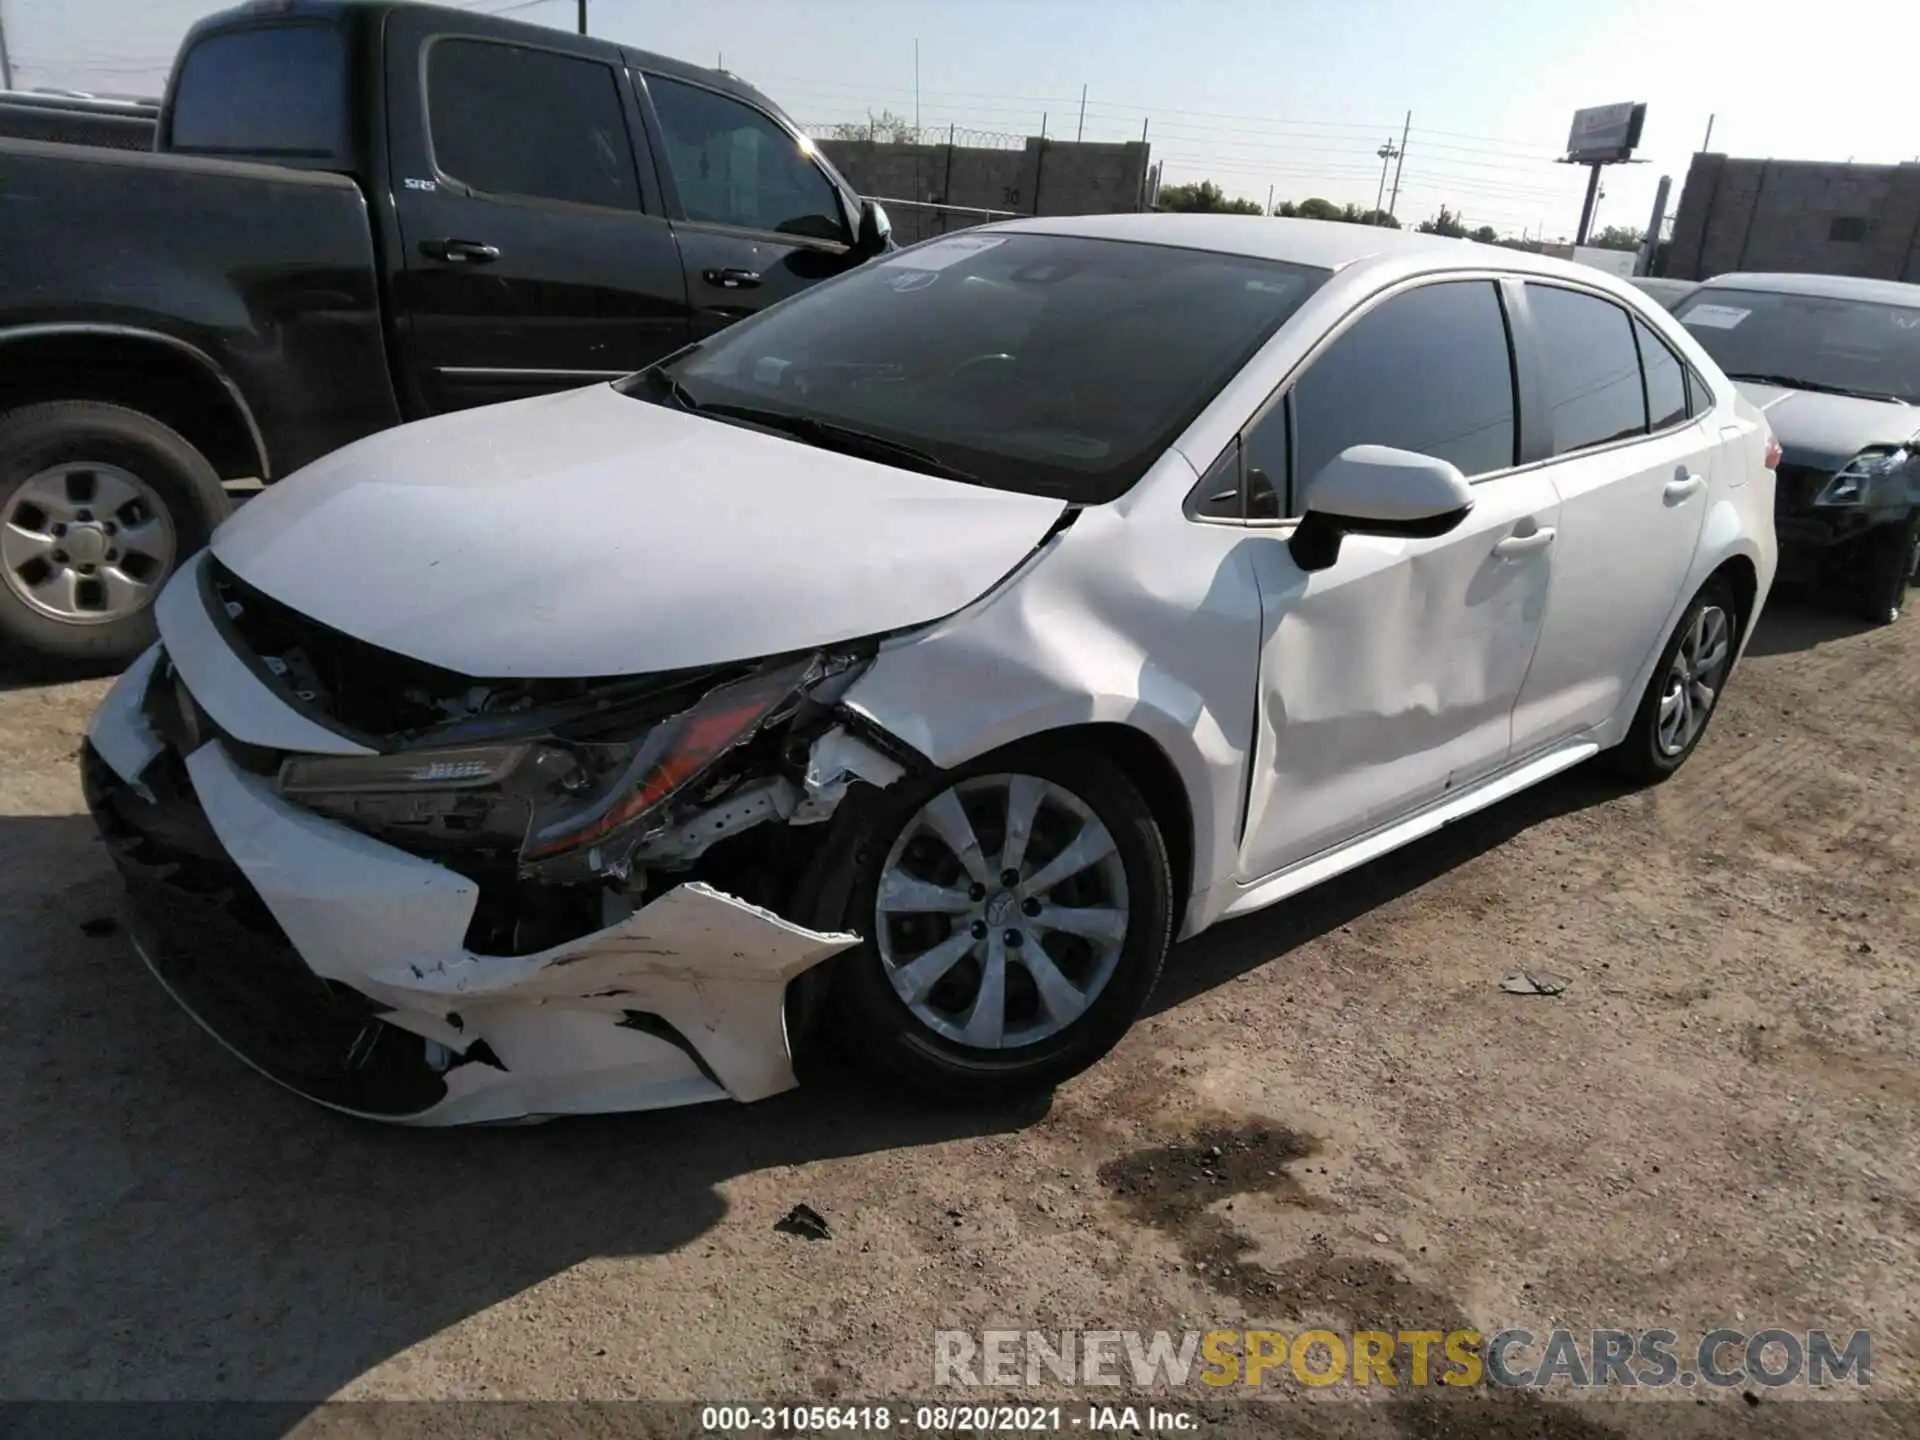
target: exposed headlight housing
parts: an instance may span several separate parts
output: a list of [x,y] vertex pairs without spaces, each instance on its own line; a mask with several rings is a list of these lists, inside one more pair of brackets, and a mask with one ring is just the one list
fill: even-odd
[[423,748],[382,755],[342,757],[298,756],[284,760],[279,773],[279,792],[326,814],[379,829],[400,828],[516,845],[522,864],[545,864],[625,837],[638,841],[663,807],[711,772],[717,763],[783,713],[826,673],[818,656],[769,667],[708,691],[688,708],[649,725],[630,739],[612,742],[569,739],[561,733],[505,743]]
[[1903,474],[1910,459],[1910,450],[1904,448],[1890,450],[1880,449],[1863,452],[1830,478],[1816,495],[1813,503],[1818,506],[1857,506],[1874,504],[1881,493]]

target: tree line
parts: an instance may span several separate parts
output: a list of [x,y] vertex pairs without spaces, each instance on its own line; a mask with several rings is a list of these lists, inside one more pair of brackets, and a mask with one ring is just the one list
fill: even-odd
[[[1262,215],[1265,208],[1255,200],[1228,196],[1214,181],[1203,181],[1161,186],[1154,209],[1167,212],[1196,212]],[[1397,218],[1387,212],[1350,203],[1339,204],[1317,196],[1301,201],[1281,201],[1273,206],[1273,216],[1402,228]],[[1491,224],[1469,228],[1458,212],[1443,204],[1435,215],[1417,223],[1414,228],[1419,232],[1537,251],[1544,248],[1544,241],[1499,235]],[[1637,251],[1644,239],[1644,231],[1634,227],[1610,225],[1590,236],[1588,243],[1599,248]]]

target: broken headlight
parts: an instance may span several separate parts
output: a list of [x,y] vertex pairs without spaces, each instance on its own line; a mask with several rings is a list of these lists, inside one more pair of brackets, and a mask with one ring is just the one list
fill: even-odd
[[560,732],[512,743],[426,748],[374,756],[289,758],[280,768],[279,789],[287,798],[376,832],[412,834],[432,843],[513,846],[524,863],[540,863],[646,833],[648,820],[786,708],[823,673],[815,656],[714,687],[687,709],[649,725],[628,741],[572,741]]
[[1818,506],[1870,506],[1882,503],[1879,497],[1883,490],[1893,492],[1886,503],[1898,503],[1897,482],[1902,478],[1910,457],[1906,448],[1889,451],[1868,451],[1857,456],[1827,481],[1812,502]]

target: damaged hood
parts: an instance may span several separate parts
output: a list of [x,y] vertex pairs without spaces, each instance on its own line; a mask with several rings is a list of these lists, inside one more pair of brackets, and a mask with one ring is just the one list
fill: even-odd
[[1763,412],[1780,444],[1786,463],[1836,471],[1863,451],[1877,446],[1898,447],[1908,443],[1920,427],[1920,411],[1896,402],[1779,387],[1753,381],[1735,381],[1736,389]]
[[1047,535],[1064,502],[925,476],[652,404],[600,386],[439,417],[362,439],[266,489],[217,530],[211,551],[240,578],[298,612],[369,643],[462,674],[495,678],[558,678],[639,673],[756,658],[926,623],[966,606],[1008,573]]

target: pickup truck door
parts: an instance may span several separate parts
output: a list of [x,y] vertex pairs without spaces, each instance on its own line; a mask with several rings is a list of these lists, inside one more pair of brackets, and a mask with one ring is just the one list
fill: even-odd
[[853,204],[821,165],[810,141],[769,112],[743,99],[684,78],[650,71],[637,75],[675,234],[678,238],[696,339],[861,262],[854,246]]
[[405,6],[390,14],[387,47],[388,143],[400,255],[389,268],[413,413],[431,413],[577,386],[629,373],[678,348],[690,338],[686,286],[627,72],[603,44],[553,31],[532,43],[446,10]]

